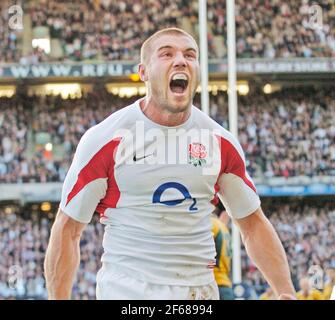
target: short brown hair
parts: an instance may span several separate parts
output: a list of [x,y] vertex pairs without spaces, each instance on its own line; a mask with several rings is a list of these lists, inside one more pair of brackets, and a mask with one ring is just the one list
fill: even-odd
[[198,51],[199,51],[197,43],[193,36],[191,35],[187,32],[181,29],[172,27],[174,28],[167,28],[160,30],[156,32],[152,35],[142,44],[140,53],[141,63],[145,63],[147,59],[148,53],[150,50],[150,48],[152,41],[158,38],[163,35],[173,35],[186,36],[192,39],[194,42]]

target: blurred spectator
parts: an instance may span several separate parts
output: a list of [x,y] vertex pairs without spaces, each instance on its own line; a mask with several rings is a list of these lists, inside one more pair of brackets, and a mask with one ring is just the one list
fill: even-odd
[[18,96],[11,99],[0,98],[0,175],[0,182],[7,182],[18,181],[25,177],[27,173],[28,162],[23,153],[27,147],[27,136],[30,117],[29,110],[24,107],[23,100]]
[[234,293],[232,287],[231,273],[232,255],[232,242],[229,227],[228,225],[229,221],[229,217],[222,204],[220,200],[219,203],[211,216],[212,232],[215,244],[217,254],[216,259],[216,263],[214,267],[214,274],[217,285],[218,285],[220,300],[234,300]]
[[311,286],[309,278],[305,277],[300,280],[300,287],[301,289],[298,293],[297,291],[297,296],[298,300],[324,300],[324,298],[321,292]]
[[335,268],[330,268],[326,270],[327,280],[326,278],[326,283],[324,287],[323,294],[326,300],[329,300],[331,297],[332,291],[335,290]]

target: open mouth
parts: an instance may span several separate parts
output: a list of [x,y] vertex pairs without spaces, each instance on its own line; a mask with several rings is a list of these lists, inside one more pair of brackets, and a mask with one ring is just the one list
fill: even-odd
[[188,81],[185,76],[184,79],[176,77],[174,77],[170,82],[170,88],[172,92],[182,94],[180,93],[184,93],[188,85]]

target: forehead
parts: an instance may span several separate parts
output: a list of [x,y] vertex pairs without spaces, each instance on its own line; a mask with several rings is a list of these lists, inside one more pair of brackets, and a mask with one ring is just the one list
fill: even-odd
[[172,35],[166,34],[168,35],[163,35],[153,40],[151,46],[153,52],[158,50],[163,47],[168,46],[173,48],[174,49],[178,49],[182,50],[193,49],[197,52],[198,52],[197,44],[195,42],[192,38],[186,35]]

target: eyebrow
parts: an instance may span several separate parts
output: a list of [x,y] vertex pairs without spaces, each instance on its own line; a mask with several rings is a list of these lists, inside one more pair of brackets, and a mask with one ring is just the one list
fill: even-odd
[[[173,49],[173,47],[168,45],[166,45],[161,47],[157,50],[158,52],[165,49]],[[196,49],[195,49],[191,47],[190,47],[185,50],[183,51],[192,51],[196,53],[197,53]]]

